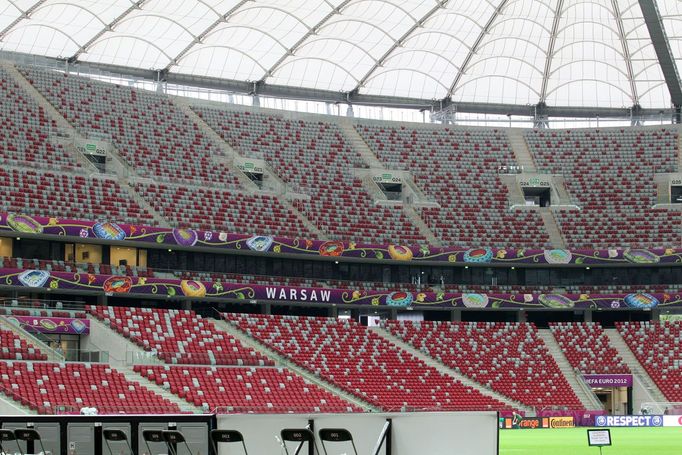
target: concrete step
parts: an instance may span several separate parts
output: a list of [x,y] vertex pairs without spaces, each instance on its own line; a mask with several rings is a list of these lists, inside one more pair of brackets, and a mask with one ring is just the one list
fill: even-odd
[[633,374],[634,383],[633,388],[633,393],[635,395],[635,402],[633,408],[637,412],[641,407],[641,403],[646,402],[656,402],[663,403],[668,401],[656,384],[643,367],[620,334],[617,329],[604,329],[605,332],[609,339],[611,346],[615,348]]
[[337,123],[343,134],[352,148],[358,152],[365,162],[371,168],[383,169],[387,167],[384,163],[381,162],[355,128],[353,124],[353,120],[348,118],[339,118]]
[[233,336],[245,346],[253,348],[271,360],[277,365],[284,367],[333,394],[339,396],[350,403],[361,408],[367,412],[379,412],[379,409],[332,384],[320,378],[310,371],[296,364],[246,333],[228,321],[221,320],[214,322],[217,328],[226,332]]
[[[12,63],[0,60],[0,65],[24,91],[30,98],[43,108],[48,116],[55,121],[58,127],[69,134],[73,138],[77,138],[84,140],[83,138],[76,130],[46,98],[36,89]],[[75,144],[62,143],[67,151],[71,153],[73,158],[82,166],[85,172],[99,172],[95,166],[82,154],[76,150]],[[61,139],[56,142],[62,142]]]
[[581,376],[570,364],[563,351],[549,329],[542,329],[538,331],[545,345],[554,358],[561,371],[567,380],[569,384],[583,405],[587,410],[602,410],[603,406],[590,387],[583,381]]
[[522,129],[518,129],[510,128],[511,129],[506,129],[509,141],[511,147],[518,165],[523,166],[524,172],[536,172],[537,168],[530,152],[526,141]]
[[233,148],[197,114],[191,107],[191,100],[186,97],[172,97],[173,103],[193,122],[201,129],[202,133],[208,137],[212,144],[218,148],[219,154],[211,157],[216,163],[226,167],[232,174],[236,176],[242,187],[251,191],[259,191],[259,187],[234,165],[234,158],[239,156],[238,152]]
[[329,236],[325,233],[314,224],[300,211],[286,198],[282,197],[278,199],[282,205],[299,219],[311,234],[317,239],[321,240],[325,239]]
[[163,227],[168,228],[172,226],[167,219],[166,219],[153,208],[140,194],[136,192],[132,183],[128,181],[126,181],[121,183],[121,188],[128,193],[131,199],[132,199],[142,208],[151,214],[157,227]]
[[182,412],[187,412],[197,414],[209,413],[211,409],[204,409],[186,401],[163,387],[158,385],[154,382],[149,380],[133,370],[133,368],[126,366],[120,366],[116,369],[123,374],[129,382],[136,382],[160,396],[167,399],[177,405]]
[[435,235],[428,226],[415,209],[411,206],[407,204],[403,204],[402,208],[403,212],[408,218],[414,226],[418,228],[421,235],[425,237],[429,245],[440,247],[443,246],[443,242],[438,238]]
[[30,345],[31,345],[38,349],[47,356],[47,361],[58,362],[64,362],[64,356],[48,346],[47,344],[36,336],[28,332],[10,321],[7,316],[0,316],[0,328],[10,331]]
[[89,335],[82,337],[81,345],[81,349],[85,351],[94,351],[107,352],[110,365],[115,368],[125,368],[135,363],[143,363],[159,365],[165,364],[155,356],[123,336],[103,322],[89,314],[88,317],[91,327]]
[[501,174],[499,176],[500,182],[504,184],[507,189],[508,199],[510,206],[522,207],[525,206],[525,198],[523,193],[519,185],[517,184],[515,175]]
[[550,242],[553,248],[566,249],[566,244],[562,236],[555,217],[551,209],[547,207],[543,208],[539,208],[538,210],[542,219],[546,231],[549,236]]
[[456,370],[445,365],[441,362],[415,348],[415,347],[390,333],[387,329],[376,327],[371,329],[374,332],[399,348],[407,352],[429,366],[446,375],[450,376],[466,386],[474,388],[483,394],[496,399],[513,408],[524,411],[526,415],[533,415],[535,410],[523,404],[495,391],[488,387],[477,382],[462,374]]
[[35,415],[37,412],[24,405],[19,402],[14,400],[3,394],[0,394],[0,415],[7,416]]

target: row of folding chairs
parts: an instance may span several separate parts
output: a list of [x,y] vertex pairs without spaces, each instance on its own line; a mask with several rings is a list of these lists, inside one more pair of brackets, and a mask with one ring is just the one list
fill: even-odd
[[[177,445],[184,445],[188,453],[193,454],[183,434],[175,430],[143,430],[142,435],[147,449],[147,453],[152,454],[149,443],[164,443],[170,455],[178,455]],[[286,455],[290,453],[287,443],[297,443],[294,455],[299,455],[304,444],[312,445],[315,453],[320,454],[314,434],[308,427],[300,429],[283,429],[280,433],[279,442]],[[18,441],[31,441],[40,445],[41,453],[47,454],[39,433],[33,429],[0,429],[0,453],[12,453],[5,449],[4,445],[8,445],[12,440],[16,443],[19,455],[25,455]],[[243,435],[237,430],[215,430],[210,431],[210,441],[215,453],[218,454],[218,445],[224,443],[234,443],[241,444],[244,454],[249,455]],[[344,429],[321,429],[318,434],[325,455],[329,455],[324,442],[343,443],[351,444],[354,454],[358,455],[351,433]],[[103,437],[110,455],[114,455],[110,442],[126,443],[130,454],[134,455],[132,448],[125,433],[120,430],[103,430]]]
[[[296,448],[293,454],[299,455],[304,445],[309,443],[314,449],[314,453],[320,454],[314,434],[309,428],[281,430],[279,440],[281,446],[286,455],[290,455],[288,443],[296,443]],[[146,430],[142,433],[149,453],[152,453],[149,446],[149,442],[165,442],[170,455],[177,455],[177,444],[184,444],[189,454],[193,454],[181,432],[170,430]],[[240,444],[245,455],[249,453],[243,435],[237,430],[215,430],[210,431],[210,441],[215,453],[218,454],[218,445],[222,443],[233,443]],[[358,455],[351,433],[344,429],[320,429],[319,436],[324,455],[328,455],[327,448],[324,442],[341,443],[349,443],[355,455]],[[109,445],[109,441],[127,441],[125,433],[119,430],[104,430],[103,435],[109,449],[110,455],[114,455]],[[131,455],[132,450],[128,444]]]

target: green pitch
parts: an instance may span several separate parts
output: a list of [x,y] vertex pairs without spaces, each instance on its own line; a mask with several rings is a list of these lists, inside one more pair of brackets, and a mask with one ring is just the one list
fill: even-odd
[[[500,430],[500,455],[599,455],[599,449],[595,447],[588,447],[587,440],[586,428],[568,429],[509,430]],[[682,455],[682,427],[678,428],[610,428],[613,446],[603,448],[603,455]]]

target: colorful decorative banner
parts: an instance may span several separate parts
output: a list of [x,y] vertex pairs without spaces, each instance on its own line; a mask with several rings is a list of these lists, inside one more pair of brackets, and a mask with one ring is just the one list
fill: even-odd
[[9,321],[29,332],[49,334],[64,334],[87,335],[90,331],[90,322],[88,319],[72,318],[65,318],[41,316],[16,316],[12,315],[7,317]]
[[352,305],[404,307],[475,308],[503,308],[507,309],[538,308],[561,309],[586,308],[616,309],[620,308],[649,309],[659,306],[682,306],[682,293],[666,294],[648,294],[644,293],[595,295],[581,294],[514,294],[449,293],[392,291],[352,290],[241,284],[187,280],[104,275],[38,270],[0,269],[0,286],[39,288],[54,290],[72,290],[102,293],[109,295],[126,294],[153,295],[171,297],[187,297],[195,299],[212,298],[235,300]]
[[591,387],[633,387],[633,378],[631,374],[588,374],[583,376],[584,381]]
[[16,214],[0,214],[0,232],[7,231],[18,233],[53,235],[121,241],[125,240],[167,246],[220,248],[235,251],[251,251],[276,254],[291,254],[337,258],[360,258],[378,260],[429,262],[445,262],[455,264],[544,264],[559,265],[563,264],[586,265],[639,264],[678,264],[682,262],[682,248],[637,249],[569,250],[558,249],[548,250],[518,248],[500,249],[485,247],[472,248],[392,245],[376,245],[350,242],[311,240],[313,239],[275,237],[267,235],[245,235],[187,229],[157,228],[107,222],[82,221],[58,218],[34,217]]

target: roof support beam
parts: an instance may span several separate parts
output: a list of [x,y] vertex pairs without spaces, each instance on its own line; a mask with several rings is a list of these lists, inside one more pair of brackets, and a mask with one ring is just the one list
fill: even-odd
[[612,11],[617,24],[618,32],[621,43],[623,54],[625,61],[629,83],[631,89],[633,105],[638,105],[639,101],[632,64],[631,56],[623,23],[622,17],[618,3],[618,0],[611,0],[612,6]]
[[[334,8],[314,26],[307,31],[301,38],[288,49],[286,53],[281,56],[265,73],[261,79],[261,81],[265,81],[265,79],[271,76],[274,72],[287,58],[295,53],[306,41],[309,37],[316,34],[320,28],[326,24],[332,17],[340,13],[347,5],[354,0],[345,0],[335,8]],[[330,6],[332,5],[327,2],[324,2]]]
[[553,21],[550,38],[549,39],[548,48],[546,52],[546,60],[543,74],[543,78],[540,95],[540,104],[542,105],[546,102],[547,90],[550,76],[557,36],[563,12],[563,6],[564,0],[557,0],[556,8]]
[[131,3],[131,6],[110,22],[107,26],[103,28],[89,40],[78,49],[73,56],[68,59],[69,62],[76,62],[82,53],[87,52],[88,48],[92,45],[106,33],[113,30],[114,27],[135,10],[141,9],[144,3],[149,0],[138,0]]
[[[435,111],[447,108],[454,103],[448,100],[439,100],[360,94],[352,94],[335,91],[293,87],[226,79],[175,73],[167,73],[168,84],[249,95],[256,91],[259,95],[289,99],[335,103]],[[110,75],[133,80],[142,80],[157,82],[159,77],[159,71],[101,63],[79,61],[72,63],[78,66],[77,71],[82,75]],[[628,119],[632,118],[632,108],[618,108],[543,106],[542,113],[547,117],[575,118]],[[536,106],[526,105],[464,102],[456,103],[457,113],[496,114],[533,118],[536,112]],[[53,57],[39,57],[30,54],[4,51],[0,53],[1,58],[23,64],[31,64],[46,68],[64,68],[65,60]],[[676,114],[675,109],[639,109],[640,118],[662,120]]]
[[[48,0],[37,0],[31,7],[26,10],[22,12],[22,14],[13,21],[10,24],[0,31],[0,40],[4,39],[5,36],[19,23],[23,20],[29,18],[31,14],[43,4]],[[16,7],[13,2],[11,3]]]
[[671,103],[678,108],[682,106],[682,88],[675,60],[670,47],[660,13],[655,0],[639,0],[640,7],[652,42],[658,58],[659,63],[671,96]]
[[190,52],[191,49],[198,44],[202,43],[203,39],[217,27],[217,26],[226,21],[245,4],[253,0],[242,0],[224,14],[219,17],[208,27],[195,37],[193,41],[175,56],[162,71],[163,74],[167,74],[172,66],[177,65],[181,58]]
[[403,45],[404,40],[411,36],[412,33],[419,28],[423,27],[424,23],[441,9],[447,6],[448,0],[439,0],[436,5],[417,21],[399,38],[392,45],[375,63],[372,67],[359,81],[353,92],[357,91],[364,85],[377,69],[381,67],[389,56],[399,47]]
[[452,96],[460,81],[463,76],[469,68],[470,63],[474,56],[478,51],[484,39],[507,4],[509,0],[501,0],[498,6],[492,14],[487,22],[479,34],[476,40],[468,53],[461,66],[460,69],[447,94],[448,98]]

